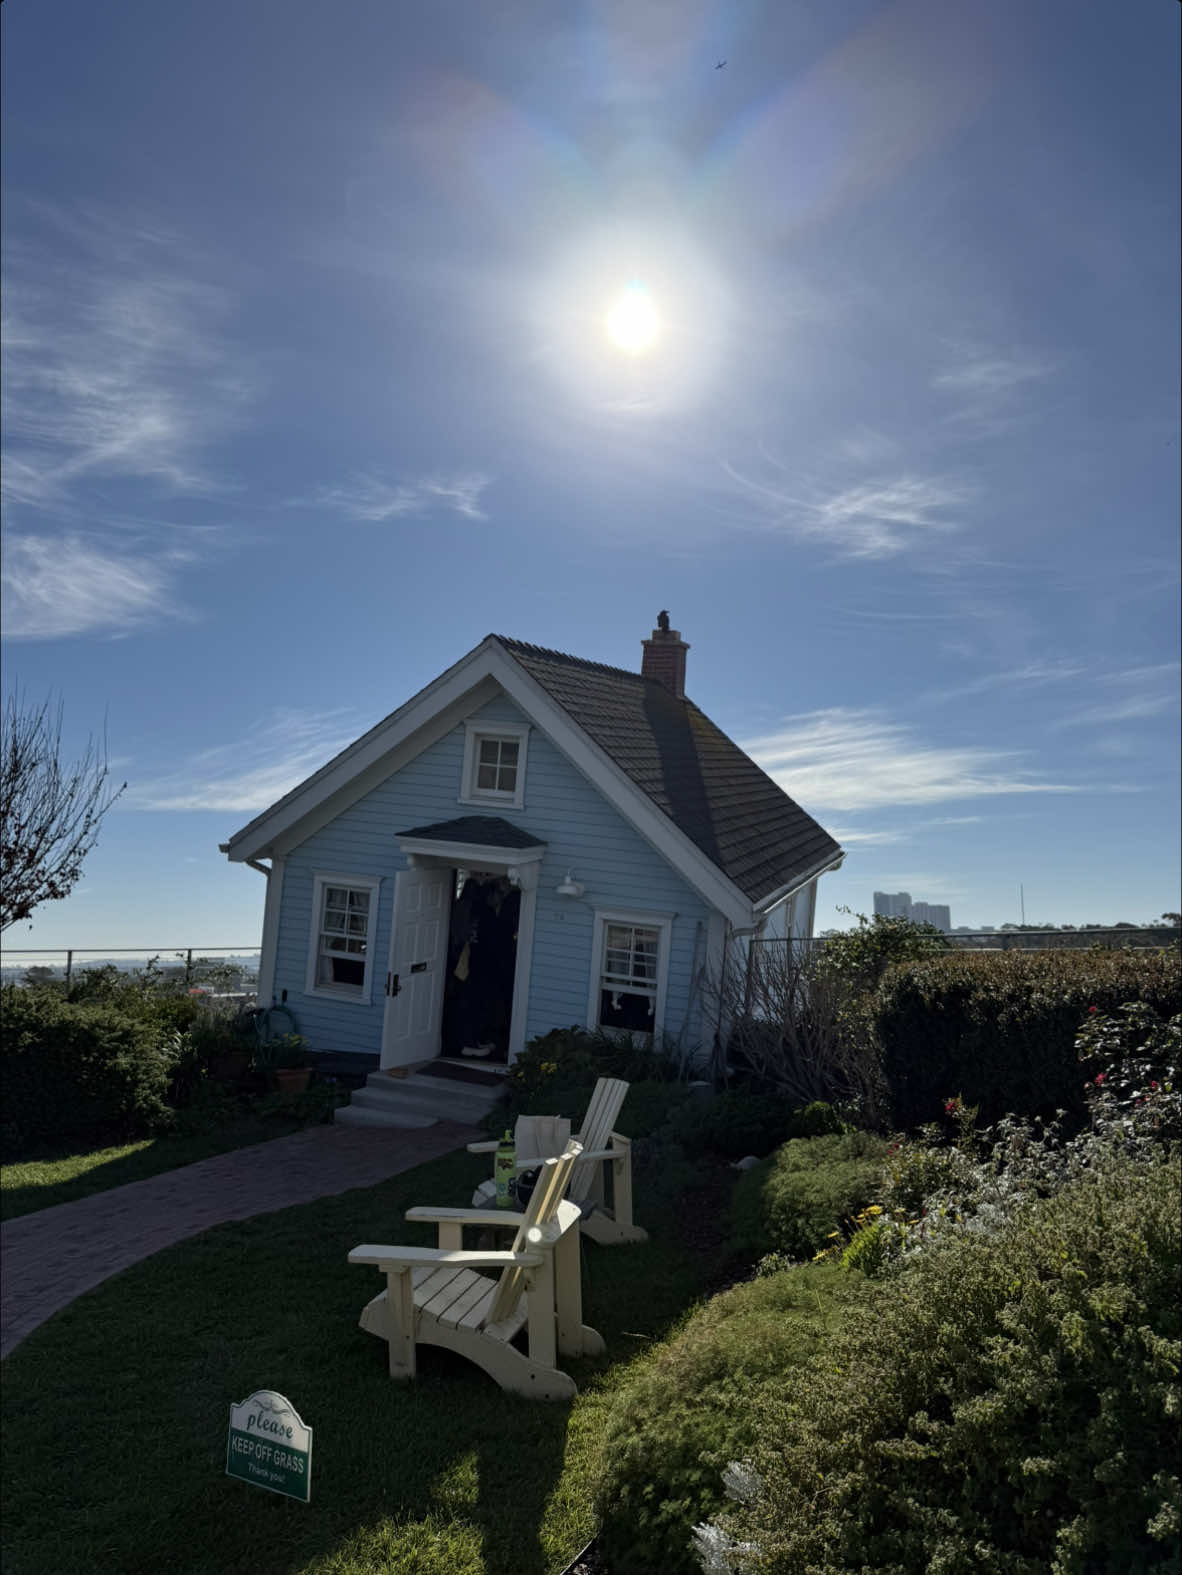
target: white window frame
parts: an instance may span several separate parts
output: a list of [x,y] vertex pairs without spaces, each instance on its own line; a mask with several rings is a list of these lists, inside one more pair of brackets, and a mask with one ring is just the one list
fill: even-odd
[[[466,736],[459,802],[463,804],[497,805],[503,808],[520,809],[524,807],[524,790],[528,737],[531,729],[529,724],[504,723],[468,721],[465,725]],[[480,743],[487,740],[502,742],[515,742],[518,746],[517,772],[515,790],[511,792],[480,788],[476,785]]]
[[[306,995],[349,1004],[368,1006],[372,1004],[375,952],[381,879],[372,877],[315,871],[313,878],[311,928],[309,941],[305,990]],[[328,987],[317,982],[325,888],[338,886],[356,890],[364,889],[369,892],[368,925],[366,935],[365,967],[363,984],[360,990]]]
[[[651,1031],[653,1047],[657,1045],[664,1026],[673,919],[673,915],[622,909],[600,910],[595,911],[588,1003],[587,1023],[592,1032],[599,1029],[599,1009],[607,931],[609,924],[621,924],[658,930],[658,952],[653,1024]],[[604,1032],[623,1034],[641,1034],[639,1030],[614,1029],[608,1026]]]

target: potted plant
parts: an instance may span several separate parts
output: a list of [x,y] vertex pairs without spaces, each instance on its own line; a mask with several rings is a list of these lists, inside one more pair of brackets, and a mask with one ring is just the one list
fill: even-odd
[[275,1079],[279,1092],[304,1092],[307,1088],[312,1074],[312,1059],[307,1040],[299,1034],[290,1034],[271,1041]]

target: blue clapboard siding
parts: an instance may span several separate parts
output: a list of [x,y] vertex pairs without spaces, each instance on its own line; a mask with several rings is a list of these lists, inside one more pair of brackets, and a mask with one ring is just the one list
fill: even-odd
[[[703,959],[709,907],[534,726],[529,737],[524,807],[520,810],[475,807],[458,803],[466,731],[459,726],[287,855],[276,955],[275,992],[285,991],[300,1028],[317,1049],[379,1053],[395,879],[405,864],[394,837],[410,828],[472,814],[494,813],[523,826],[549,845],[539,880],[526,1039],[556,1027],[587,1023],[594,909],[622,908],[674,916],[664,1025],[666,1034],[692,1043],[700,1033],[700,1009],[689,998],[695,951]],[[382,879],[370,1005],[307,996],[305,986],[313,919],[313,877],[319,872]],[[527,721],[503,695],[473,713],[480,722]],[[583,899],[559,898],[554,891],[569,866],[586,889]]]

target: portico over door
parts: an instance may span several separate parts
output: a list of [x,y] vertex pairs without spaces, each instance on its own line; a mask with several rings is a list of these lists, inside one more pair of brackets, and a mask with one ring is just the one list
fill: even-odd
[[386,985],[381,1062],[383,1068],[412,1065],[439,1055],[440,1018],[447,948],[447,927],[453,871],[447,867],[412,867],[398,873],[396,879],[390,953]]

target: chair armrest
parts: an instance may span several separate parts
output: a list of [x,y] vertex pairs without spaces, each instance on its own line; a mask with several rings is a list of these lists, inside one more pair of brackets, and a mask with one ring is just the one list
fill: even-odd
[[524,1223],[524,1214],[503,1209],[485,1210],[466,1208],[438,1208],[427,1206],[416,1206],[406,1211],[405,1218],[409,1221],[429,1223],[453,1223],[486,1226],[502,1226],[516,1229]]
[[[515,1168],[518,1172],[536,1167],[543,1163],[544,1156],[524,1157],[515,1157]],[[494,1153],[500,1145],[494,1141],[488,1143],[476,1143],[467,1145],[467,1153]]]
[[492,1153],[496,1151],[499,1146],[498,1140],[480,1141],[466,1145],[466,1151],[470,1153]]
[[584,1151],[580,1157],[584,1160],[601,1161],[613,1160],[619,1157],[620,1150],[612,1148],[607,1149],[592,1151]]
[[537,1267],[544,1262],[543,1254],[537,1252],[487,1251],[460,1251],[367,1244],[362,1244],[350,1251],[348,1258],[349,1264],[370,1264],[383,1269],[398,1267],[428,1267],[451,1266],[477,1268]]

